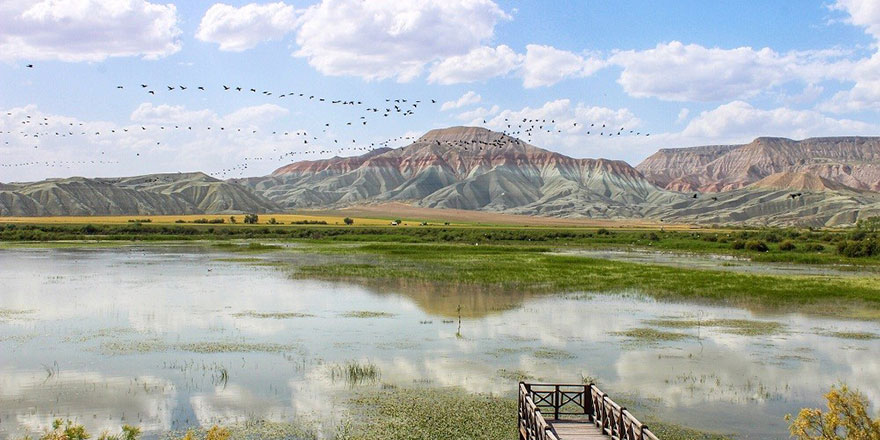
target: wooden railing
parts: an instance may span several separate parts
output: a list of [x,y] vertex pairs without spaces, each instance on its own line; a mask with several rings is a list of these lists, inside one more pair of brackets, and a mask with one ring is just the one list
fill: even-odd
[[613,401],[593,384],[584,385],[562,384],[532,384],[519,382],[518,422],[521,440],[561,440],[548,419],[553,421],[570,420],[593,424],[612,439],[625,440],[659,440],[647,427],[636,419],[630,412]]

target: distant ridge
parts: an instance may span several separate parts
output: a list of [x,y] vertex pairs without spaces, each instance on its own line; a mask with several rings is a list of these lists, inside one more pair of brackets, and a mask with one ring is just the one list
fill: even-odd
[[0,216],[197,214],[254,212],[267,213],[313,208],[324,209],[401,206],[493,212],[522,215],[603,220],[644,219],[660,222],[705,224],[838,226],[851,224],[860,219],[880,213],[880,138],[849,137],[794,140],[779,138],[759,138],[746,145],[721,145],[660,150],[635,168],[622,161],[602,159],[577,159],[534,146],[519,139],[478,127],[452,127],[429,131],[409,145],[395,149],[383,148],[358,156],[296,162],[280,167],[267,176],[222,181],[201,173],[159,174],[118,178],[67,178],[28,183],[0,183]]
[[287,209],[310,207],[337,207],[361,203],[403,201],[426,207],[500,211],[545,215],[573,215],[600,218],[643,216],[642,207],[650,202],[670,195],[649,182],[636,170],[625,162],[602,159],[576,159],[539,148],[504,134],[477,127],[452,127],[429,131],[411,144],[397,149],[378,150],[363,156],[294,163],[280,168],[267,177],[236,180]]
[[41,182],[4,184],[0,189],[0,216],[131,215],[191,214],[212,213],[266,212],[280,209],[274,203],[240,186],[211,177],[203,173],[189,173],[158,174],[120,178],[99,178],[91,179],[80,177],[60,179],[49,179]]
[[807,173],[857,189],[880,191],[880,137],[829,137],[811,138],[799,141],[784,138],[760,137],[748,144],[662,149],[635,167],[652,182],[663,188],[676,191],[718,192],[741,188],[776,173],[785,172]]

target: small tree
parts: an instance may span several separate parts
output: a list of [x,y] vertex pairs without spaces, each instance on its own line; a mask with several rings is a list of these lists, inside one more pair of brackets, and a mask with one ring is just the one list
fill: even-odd
[[354,224],[354,220],[353,219],[349,217],[345,217],[343,221],[345,225],[352,225]]
[[257,224],[259,219],[257,214],[248,214],[244,216],[244,223],[247,224]]
[[236,218],[234,216],[230,216],[230,218],[229,219],[231,224],[236,224],[237,222]]
[[814,408],[805,408],[800,411],[797,417],[793,418],[790,414],[786,416],[786,420],[790,422],[789,430],[791,437],[800,440],[873,440],[880,439],[880,419],[872,419],[868,414],[867,409],[869,405],[866,397],[856,390],[851,390],[843,383],[839,389],[833,386],[826,396],[828,411],[823,413],[822,409]]

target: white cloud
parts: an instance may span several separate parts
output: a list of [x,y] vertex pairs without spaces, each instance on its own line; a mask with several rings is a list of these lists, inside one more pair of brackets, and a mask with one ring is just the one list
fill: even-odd
[[449,57],[435,64],[431,69],[428,81],[432,83],[447,84],[465,83],[484,80],[505,75],[518,68],[525,58],[506,45],[500,45],[495,48],[484,46],[478,47],[463,55]]
[[872,35],[876,39],[880,40],[880,3],[874,0],[838,0],[829,7],[833,10],[844,11],[849,14],[847,22],[853,25],[864,27],[868,33]]
[[500,106],[494,105],[489,109],[481,107],[468,111],[460,113],[457,117],[459,120],[466,121],[471,125],[483,125],[483,121],[488,117],[497,114],[500,110]]
[[141,0],[82,0],[78,1],[44,0],[37,3],[21,0],[13,0],[0,3],[0,58],[8,61],[24,59],[28,60],[101,61],[109,57],[140,56],[149,59],[164,57],[180,50],[178,18],[174,4],[156,4]]
[[811,84],[826,78],[840,78],[852,66],[851,62],[839,59],[845,52],[834,50],[789,52],[782,55],[769,48],[757,49],[746,47],[730,49],[708,48],[695,44],[686,45],[677,41],[659,44],[653,49],[638,51],[631,50],[618,52],[610,58],[609,62],[624,67],[617,82],[633,97],[652,97],[674,101],[712,101],[749,98],[790,81],[805,81]]
[[855,135],[876,133],[878,126],[863,122],[847,119],[834,119],[814,110],[796,110],[784,107],[767,110],[759,109],[744,101],[733,101],[701,114],[690,122],[680,135],[686,138],[702,139],[704,143],[714,140],[726,140],[741,141],[750,140],[756,136],[778,136],[799,139],[815,136]]
[[[875,52],[873,56],[855,62],[847,72],[847,77],[855,82],[851,89],[837,92],[826,102],[820,104],[819,108],[823,110],[838,113],[847,113],[868,110],[880,110],[880,52]],[[831,9],[844,11],[849,14],[848,23],[857,26],[864,27],[866,32],[880,42],[880,3],[870,0],[838,0],[835,4],[831,5]]]
[[294,7],[281,2],[266,4],[258,4],[252,3],[239,8],[221,3],[214,4],[206,12],[201,21],[195,36],[199,40],[219,44],[219,49],[227,51],[241,51],[252,48],[262,42],[279,39],[296,28],[296,12]]
[[688,108],[682,108],[679,113],[676,120],[677,123],[680,123],[684,121],[688,118],[690,111]]
[[329,75],[349,75],[371,80],[394,78],[401,82],[409,81],[420,75],[426,64],[439,60],[468,53],[493,37],[495,25],[501,20],[511,18],[492,0],[377,0],[353,2],[340,0],[326,0],[307,8],[299,19],[296,40],[300,48],[293,55],[307,59],[309,64],[322,73]]
[[451,109],[455,109],[475,104],[480,102],[482,98],[481,96],[473,91],[469,91],[464,94],[457,100],[444,102],[441,107],[441,111],[446,111]]
[[549,46],[529,44],[526,48],[525,60],[522,69],[523,83],[524,87],[529,88],[552,85],[564,79],[572,77],[586,77],[605,66],[605,62],[598,58],[591,56],[585,59],[583,56]]

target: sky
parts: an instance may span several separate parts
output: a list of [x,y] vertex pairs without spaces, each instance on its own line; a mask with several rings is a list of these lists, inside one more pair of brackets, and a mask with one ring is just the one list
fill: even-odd
[[[0,0],[0,183],[72,176],[100,177],[200,170],[221,178],[264,175],[289,162],[361,154],[380,145],[401,147],[431,129],[465,124],[514,133],[537,146],[572,156],[624,160],[634,165],[661,148],[749,142],[758,136],[805,137],[880,134],[880,4],[877,0],[655,1],[332,0],[246,3],[191,0],[172,3],[137,0]],[[523,119],[543,121],[528,137],[517,126]]]

